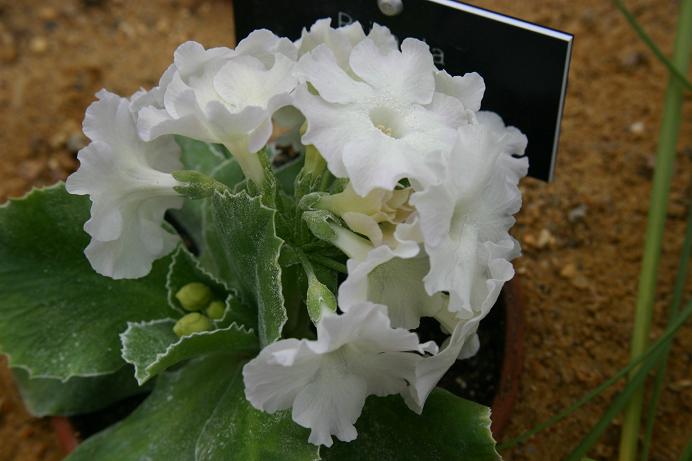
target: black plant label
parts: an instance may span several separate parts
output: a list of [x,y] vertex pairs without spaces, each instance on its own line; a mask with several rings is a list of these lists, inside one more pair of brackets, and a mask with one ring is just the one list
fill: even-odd
[[[486,89],[481,109],[496,112],[501,115],[506,124],[515,126],[528,136],[529,176],[548,181],[553,178],[571,54],[573,35],[452,0],[403,0],[397,1],[351,0],[233,0],[237,39],[242,39],[255,29],[266,28],[278,35],[298,39],[303,28],[308,27],[320,18],[331,17],[333,27],[346,25],[358,20],[367,32],[374,22],[388,27],[398,38],[414,37],[425,41],[430,47],[436,66],[456,76],[469,72],[477,72],[485,79]],[[386,15],[380,7],[383,2],[399,6],[398,14]]]

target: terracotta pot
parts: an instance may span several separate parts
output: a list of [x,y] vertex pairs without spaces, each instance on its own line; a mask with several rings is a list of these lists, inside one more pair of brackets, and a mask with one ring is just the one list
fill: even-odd
[[506,308],[505,331],[505,344],[500,377],[498,388],[491,407],[492,423],[491,429],[496,440],[500,440],[502,435],[508,424],[514,406],[518,397],[520,380],[523,368],[524,352],[524,305],[518,276],[516,276],[503,287],[501,296]]
[[67,454],[71,453],[77,446],[80,442],[79,435],[70,421],[67,417],[57,416],[51,417],[53,427],[60,445],[64,452]]
[[[491,428],[495,439],[499,440],[508,424],[511,413],[518,396],[520,377],[523,368],[524,346],[523,342],[524,336],[523,300],[521,294],[520,284],[517,275],[504,286],[501,295],[506,307],[505,332],[505,345],[498,389],[491,407],[492,413],[492,424]],[[52,417],[52,423],[60,444],[65,453],[70,453],[76,448],[80,441],[80,437],[68,417]]]

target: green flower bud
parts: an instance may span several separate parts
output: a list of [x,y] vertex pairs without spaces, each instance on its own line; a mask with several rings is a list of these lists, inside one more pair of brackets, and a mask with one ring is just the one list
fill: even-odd
[[205,312],[208,317],[215,320],[218,320],[222,318],[225,312],[225,303],[219,300],[215,300],[210,303],[206,309]]
[[308,277],[307,306],[309,315],[312,321],[316,324],[320,321],[322,310],[328,310],[332,312],[336,312],[337,306],[337,301],[335,296],[325,285],[321,283],[313,273],[309,273]]
[[212,329],[213,325],[210,319],[203,315],[195,312],[196,313],[191,313],[184,316],[177,321],[173,328],[174,333],[179,337],[187,336],[197,332],[207,331]]
[[180,184],[173,189],[180,194],[190,199],[200,199],[208,197],[216,190],[221,191],[227,190],[226,186],[218,181],[199,172],[190,170],[180,170],[172,173],[172,175]]
[[337,222],[337,218],[329,212],[325,210],[316,210],[312,211],[307,211],[302,214],[302,218],[307,224],[313,234],[319,239],[331,242],[337,238],[337,236],[333,228],[335,222]]
[[175,296],[178,300],[184,309],[191,311],[197,311],[206,307],[210,302],[212,298],[212,293],[210,288],[202,283],[196,282],[189,283],[179,289]]

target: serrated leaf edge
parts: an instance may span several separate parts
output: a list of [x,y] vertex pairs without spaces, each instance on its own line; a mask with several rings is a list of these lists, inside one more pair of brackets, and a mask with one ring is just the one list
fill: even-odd
[[0,204],[0,209],[7,208],[12,204],[25,201],[29,198],[36,193],[47,191],[60,188],[60,186],[64,186],[64,181],[59,181],[51,185],[43,187],[34,187],[20,196],[16,197],[9,197],[5,202]]
[[247,334],[254,335],[254,330],[243,325],[233,322],[228,327],[194,333],[180,338],[176,341],[170,344],[164,351],[157,353],[153,361],[144,368],[142,372],[147,373],[146,377],[140,379],[139,374],[140,367],[135,363],[129,360],[125,355],[129,352],[127,333],[135,327],[151,326],[157,324],[171,322],[175,323],[176,319],[167,318],[149,321],[137,322],[128,322],[128,326],[126,330],[120,334],[121,348],[121,355],[124,361],[135,367],[135,378],[140,386],[153,377],[150,373],[150,369],[157,364],[170,353],[172,349],[179,345],[185,340],[192,337],[201,336],[208,336],[220,331],[229,331],[233,329]]
[[[262,203],[260,196],[251,196],[244,190],[237,193],[231,193],[228,189],[221,192],[217,191],[213,193],[225,198],[237,197],[244,194],[250,202],[258,204],[260,209],[264,209],[272,213],[272,217],[275,217],[277,210],[273,208],[268,207]],[[279,278],[281,281],[283,270],[279,262],[281,250],[285,242],[282,238],[277,235],[276,228],[276,223],[273,218],[271,224],[274,236],[279,242],[277,254],[273,261],[279,269]],[[279,327],[279,335],[275,338],[266,338],[269,340],[267,344],[273,343],[280,339],[282,334],[283,329],[288,320],[288,315],[286,311],[283,290],[279,290],[279,294],[281,298],[281,303],[284,309],[284,318]],[[262,342],[260,337],[260,344]]]
[[[36,374],[33,369],[27,365],[15,362],[11,354],[7,352],[0,341],[0,354],[4,355],[7,359],[7,367],[12,368],[23,369],[28,375],[28,379],[48,379],[57,380],[64,384],[72,378],[93,378],[112,374],[120,370],[124,365],[118,367],[113,370],[95,373],[77,374],[71,374],[66,376],[47,374]],[[53,184],[43,187],[34,187],[19,197],[11,197],[6,201],[0,205],[0,210],[9,208],[11,206],[25,202],[32,198],[35,195],[42,192],[57,190],[64,186],[64,181],[59,181]]]

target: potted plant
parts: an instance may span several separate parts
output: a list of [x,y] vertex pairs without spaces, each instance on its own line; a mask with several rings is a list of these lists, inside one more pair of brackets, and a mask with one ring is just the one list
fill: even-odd
[[[526,137],[495,114],[479,111],[485,83],[477,73],[455,76],[436,69],[426,43],[408,38],[399,43],[387,28],[375,24],[367,35],[359,23],[334,29],[327,20],[319,20],[295,43],[264,30],[255,31],[234,48],[205,48],[191,41],[181,45],[156,88],[124,98],[104,90],[87,110],[83,130],[92,142],[79,152],[80,168],[63,184],[35,191],[0,208],[0,350],[9,356],[27,405],[39,414],[70,414],[97,410],[129,396],[152,392],[130,416],[81,443],[70,460],[191,459],[347,459],[366,456],[381,459],[499,459],[490,429],[490,408],[461,398],[436,387],[452,365],[479,353],[478,329],[514,273],[511,262],[520,248],[508,232],[522,203],[517,181],[527,173]],[[275,124],[283,129],[282,136],[270,143]]]

